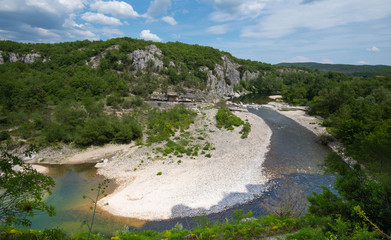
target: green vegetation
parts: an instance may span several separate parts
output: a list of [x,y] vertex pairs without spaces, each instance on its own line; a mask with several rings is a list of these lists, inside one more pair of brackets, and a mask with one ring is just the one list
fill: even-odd
[[234,125],[236,127],[243,125],[243,121],[238,117],[231,113],[229,109],[219,109],[216,115],[216,117],[217,127],[220,128],[224,127],[225,128],[228,130],[233,130],[234,128],[233,129]]
[[312,62],[308,62],[304,63],[280,63],[276,66],[286,66],[288,67],[293,66],[298,67],[304,70],[307,69],[318,70],[322,72],[338,72],[355,76],[369,77],[380,76],[386,76],[391,75],[391,67],[384,65],[360,65],[338,64],[324,64]]
[[[199,68],[204,66],[213,71],[215,64],[221,64],[224,55],[232,58],[235,63],[242,64],[238,69],[242,77],[247,71],[262,73],[256,79],[241,82],[233,87],[238,91],[247,90],[256,95],[282,94],[285,101],[295,105],[309,105],[311,114],[322,116],[329,133],[343,141],[346,155],[357,160],[364,168],[359,165],[348,167],[335,153],[326,159],[327,170],[339,174],[335,185],[338,195],[325,188],[322,192],[309,196],[308,214],[292,218],[285,209],[273,212],[280,217],[271,215],[248,221],[240,221],[249,215],[238,212],[233,220],[222,223],[205,223],[192,230],[185,230],[179,225],[173,229],[160,232],[149,231],[141,232],[120,231],[111,239],[259,239],[278,234],[295,233],[286,239],[385,239],[391,232],[391,174],[391,85],[390,66],[322,66],[325,71],[311,70],[320,66],[310,66],[291,68],[238,59],[212,48],[178,43],[154,43],[163,53],[163,68],[154,66],[153,62],[148,62],[145,70],[136,70],[127,54],[149,46],[152,42],[127,38],[119,38],[106,41],[79,41],[71,43],[43,44],[26,44],[0,40],[0,45],[5,63],[0,66],[0,143],[7,151],[32,143],[42,147],[61,142],[83,147],[108,143],[127,143],[134,140],[139,144],[143,142],[142,138],[146,133],[148,144],[161,142],[162,146],[157,152],[164,156],[174,155],[181,157],[185,154],[192,158],[201,154],[210,159],[211,144],[203,141],[205,137],[201,129],[197,136],[190,136],[187,130],[197,114],[181,105],[168,110],[151,109],[144,102],[155,90],[166,92],[173,88],[181,92],[187,87],[199,90],[207,90],[207,74]],[[22,164],[22,160],[3,153],[1,158],[0,199],[0,221],[5,224],[29,225],[31,216],[38,212],[54,214],[54,209],[44,203],[44,192],[50,193],[53,181]],[[32,230],[23,230],[13,227],[1,226],[0,239],[86,239],[90,233],[78,233],[70,237],[65,235],[60,229]],[[221,102],[216,118],[217,126],[231,130],[242,125],[241,134],[244,139],[251,130],[251,125],[237,117],[225,108],[225,102]],[[39,52],[42,58],[32,64],[10,63],[7,58],[9,52],[21,54]],[[96,69],[86,64],[94,57],[100,58],[100,65]],[[91,239],[108,239],[104,236],[92,234]],[[12,168],[17,164],[25,171],[19,172]],[[327,143],[331,138],[323,136],[320,141]]]
[[249,133],[251,130],[251,126],[249,122],[245,122],[231,112],[229,109],[225,108],[220,108],[217,113],[215,117],[216,119],[216,123],[218,128],[222,128],[223,127],[228,130],[233,130],[235,126],[236,127],[243,126],[241,132],[240,130],[241,137],[242,139],[247,138]]
[[38,213],[46,213],[50,216],[55,215],[54,207],[45,203],[45,194],[51,194],[51,189],[54,185],[54,182],[52,178],[39,173],[29,165],[24,164],[23,160],[4,151],[2,151],[0,161],[0,225],[4,224],[9,225],[14,224],[24,226],[31,226],[31,218]]
[[151,143],[155,142],[159,142],[170,139],[168,138],[173,135],[178,130],[182,131],[189,128],[190,124],[194,122],[194,118],[196,115],[196,113],[188,109],[183,105],[178,105],[173,108],[169,110],[159,110],[155,109],[151,110],[148,114],[148,128],[147,132],[149,137],[148,140]]
[[[223,240],[230,239],[263,239],[273,236],[286,235],[285,239],[297,239],[297,240],[318,239],[382,239],[378,232],[370,231],[367,225],[344,221],[340,218],[333,219],[308,215],[296,218],[290,218],[271,216],[265,216],[255,219],[251,219],[252,213],[243,214],[242,210],[236,211],[233,218],[222,223],[217,222],[212,223],[203,218],[199,218],[199,226],[191,230],[185,230],[181,224],[177,224],[173,229],[167,230],[161,232],[151,231],[132,232],[125,230],[116,232],[113,236],[105,236],[98,234],[92,234],[90,239],[109,240],[129,240],[138,239],[142,240],[169,239],[219,239]],[[5,239],[86,239],[88,233],[77,233],[70,237],[66,236],[60,229],[51,229],[42,231],[34,230],[24,230],[13,227],[1,227],[0,230]]]
[[247,138],[249,133],[251,130],[251,126],[249,122],[244,122],[243,125],[243,127],[241,131],[239,132],[242,134],[241,137],[243,139]]

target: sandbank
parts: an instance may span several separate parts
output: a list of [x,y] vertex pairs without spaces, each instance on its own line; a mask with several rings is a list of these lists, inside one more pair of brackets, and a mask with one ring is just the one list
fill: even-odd
[[206,154],[193,157],[185,156],[181,157],[173,156],[167,158],[151,155],[155,146],[134,147],[113,159],[98,165],[98,173],[115,180],[119,187],[111,194],[99,201],[99,206],[114,215],[149,220],[157,220],[213,213],[222,211],[236,204],[248,202],[261,194],[265,191],[267,179],[263,174],[262,164],[268,149],[272,132],[266,123],[256,115],[246,112],[234,112],[237,116],[244,120],[248,119],[251,125],[251,131],[247,139],[241,139],[241,126],[232,131],[215,128],[215,117],[217,109],[208,109],[198,114],[198,119],[189,131],[196,131],[203,126],[208,134],[205,138],[215,149],[210,151],[211,157],[207,158]]

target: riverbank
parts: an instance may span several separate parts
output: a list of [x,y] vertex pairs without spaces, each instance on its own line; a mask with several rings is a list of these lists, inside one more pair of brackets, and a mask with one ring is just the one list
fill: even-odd
[[98,173],[103,175],[107,178],[115,179],[119,186],[113,193],[99,201],[99,206],[110,213],[119,216],[151,220],[167,219],[177,217],[193,216],[218,212],[237,204],[249,201],[262,193],[265,189],[264,183],[268,180],[262,175],[262,166],[272,133],[267,124],[260,118],[248,112],[234,112],[237,116],[244,120],[248,120],[251,125],[251,131],[247,139],[241,139],[240,128],[229,131],[215,127],[215,119],[216,109],[201,110],[198,118],[189,131],[195,133],[201,128],[208,133],[204,137],[206,142],[210,143],[212,150],[208,154],[196,156],[178,156],[164,157],[154,151],[160,146],[150,146],[134,147],[129,151],[102,164],[98,164]]
[[266,108],[271,109],[293,120],[302,126],[306,128],[312,132],[318,137],[324,136],[328,136],[332,141],[327,142],[327,146],[331,148],[335,152],[340,155],[347,164],[352,165],[358,162],[352,158],[345,155],[343,146],[342,142],[334,138],[327,132],[326,127],[322,126],[322,123],[324,119],[318,116],[311,116],[307,114],[308,107],[304,106],[292,106],[284,102],[280,101],[281,97],[280,95],[274,95],[268,97],[276,101],[272,101],[267,104],[259,105],[247,105],[247,107],[254,107],[256,108],[260,106]]

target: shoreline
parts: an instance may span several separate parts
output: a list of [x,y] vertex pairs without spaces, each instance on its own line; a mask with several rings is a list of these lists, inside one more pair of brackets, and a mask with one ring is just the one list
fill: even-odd
[[[327,132],[326,127],[322,126],[323,118],[316,116],[311,116],[307,114],[308,107],[304,106],[291,106],[284,102],[276,102],[282,97],[279,95],[269,96],[268,97],[276,101],[272,101],[267,104],[257,105],[249,104],[245,106],[250,107],[256,107],[254,108],[262,107],[270,109],[275,111],[291,119],[307,129],[313,133],[318,137],[321,137],[322,135],[327,136],[334,138]],[[331,141],[326,144],[330,149],[342,157],[342,158],[350,167],[358,162],[352,158],[345,155],[343,145],[341,141],[334,139]]]
[[[206,139],[216,149],[210,152],[212,157],[198,156],[194,158],[173,156],[167,159],[149,160],[147,152],[152,151],[151,147],[135,148],[119,157],[102,164],[98,164],[98,173],[108,178],[114,179],[119,186],[116,190],[98,202],[98,206],[105,211],[117,216],[136,218],[146,220],[161,220],[179,217],[185,217],[220,212],[237,204],[248,202],[266,190],[265,184],[268,179],[262,175],[262,165],[269,146],[272,132],[266,123],[256,115],[246,112],[235,112],[235,114],[243,120],[249,119],[252,129],[247,139],[241,139],[239,133],[241,126],[232,131],[216,128],[214,117],[217,110],[203,110],[205,119],[197,123],[206,126],[205,122],[209,123],[207,128],[210,132]],[[143,165],[135,170],[136,166]]]

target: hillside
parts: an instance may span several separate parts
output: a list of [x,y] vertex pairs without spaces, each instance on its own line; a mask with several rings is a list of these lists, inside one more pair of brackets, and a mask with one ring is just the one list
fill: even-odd
[[[230,97],[234,95],[233,87],[241,81],[257,78],[260,71],[274,69],[273,65],[256,62],[247,62],[232,57],[229,53],[225,53],[213,48],[179,43],[158,43],[128,38],[119,38],[106,41],[81,41],[53,44],[25,44],[8,41],[0,41],[0,61],[2,72],[7,72],[14,75],[23,70],[24,74],[42,74],[39,81],[29,79],[36,87],[44,90],[50,98],[54,93],[57,98],[61,95],[77,94],[83,97],[97,97],[102,98],[111,94],[126,96],[130,94],[142,96],[147,98],[167,99],[167,93],[175,93],[182,101],[210,101],[217,100],[223,97]],[[68,81],[61,81],[53,76],[54,72],[59,77]],[[84,74],[90,76],[88,80],[80,78]],[[69,88],[68,93],[59,93]],[[3,78],[7,82],[7,77]],[[20,75],[17,79],[21,79]]]
[[391,67],[386,65],[360,65],[338,64],[326,64],[311,62],[306,62],[302,63],[280,63],[276,66],[288,66],[303,67],[308,68],[314,70],[318,70],[322,72],[327,72],[331,71],[336,72],[357,76],[369,77],[376,76],[384,76],[391,75]]

